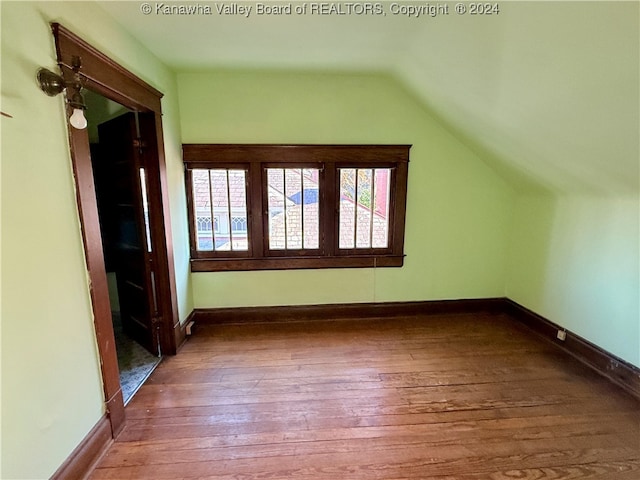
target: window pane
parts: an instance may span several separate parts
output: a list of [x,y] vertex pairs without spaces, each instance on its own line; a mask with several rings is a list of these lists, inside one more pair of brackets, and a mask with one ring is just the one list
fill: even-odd
[[269,233],[269,248],[275,250],[286,250],[315,249],[319,248],[319,191],[318,187],[319,169],[301,169],[289,168],[285,169],[269,168],[267,172]]
[[[202,251],[248,251],[247,228],[247,209],[245,175],[245,170],[214,169],[212,170],[192,170],[194,198],[195,219],[197,250]],[[234,223],[245,226],[240,230],[232,230]]]
[[231,241],[229,231],[229,187],[227,175],[227,169],[223,170],[209,170],[210,178],[212,203],[213,207],[213,213],[218,222],[218,226],[213,235],[215,251],[231,251]]
[[286,219],[285,225],[286,239],[286,249],[302,249],[302,229],[301,206],[300,200],[302,188],[301,173],[300,169],[284,169],[285,175],[285,181],[284,186],[286,199],[285,203]]
[[211,198],[209,176],[209,170],[200,170],[194,169],[192,172],[192,185],[194,209],[195,219],[194,219],[196,235],[196,249],[199,251],[213,251],[213,245],[212,218],[211,205]]
[[340,175],[339,174],[340,183],[340,196],[339,219],[340,224],[339,231],[339,248],[351,249],[355,247],[355,211],[356,169],[339,169]]
[[303,248],[308,249],[318,249],[320,236],[319,229],[319,169],[302,169],[302,180],[303,184],[302,197],[303,219]]
[[387,248],[389,244],[388,232],[389,220],[390,185],[391,169],[386,168],[382,169],[339,169],[340,177],[339,249],[352,249]]
[[372,169],[357,169],[357,186],[356,231],[356,248],[371,248],[371,213],[372,191]]
[[374,193],[373,208],[373,215],[372,248],[387,248],[389,245],[389,217],[390,193],[391,169],[375,169]]
[[230,227],[229,231],[231,240],[231,249],[235,251],[244,251],[248,250],[247,210],[245,170],[228,170],[229,200],[230,205],[229,214],[229,221]]
[[269,248],[276,250],[285,249],[286,242],[285,239],[285,205],[284,182],[284,169],[267,169],[268,197],[269,238]]

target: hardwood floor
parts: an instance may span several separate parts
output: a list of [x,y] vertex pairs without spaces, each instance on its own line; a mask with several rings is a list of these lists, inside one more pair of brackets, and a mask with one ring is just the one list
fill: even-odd
[[178,356],[164,360],[126,408],[127,426],[90,477],[94,479],[395,479],[473,480],[484,479],[597,479],[636,480],[640,478],[640,403],[515,322],[498,315],[451,315],[391,319],[215,326],[200,326]]

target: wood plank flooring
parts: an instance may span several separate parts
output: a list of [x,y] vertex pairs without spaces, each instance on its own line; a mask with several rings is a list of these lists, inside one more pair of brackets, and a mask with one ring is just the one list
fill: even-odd
[[200,326],[178,356],[166,359],[126,407],[127,426],[92,474],[91,479],[225,479],[387,479],[477,480],[482,479],[593,479],[640,480],[640,403],[509,318],[497,315],[448,315],[403,318],[212,326]]

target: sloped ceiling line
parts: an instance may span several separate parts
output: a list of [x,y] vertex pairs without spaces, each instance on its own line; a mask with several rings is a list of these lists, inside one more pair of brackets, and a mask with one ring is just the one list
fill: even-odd
[[573,191],[609,194],[637,194],[640,189],[639,2],[502,2],[499,15],[489,17],[455,16],[411,18],[389,14],[372,17],[355,15],[257,16],[220,15],[180,16],[141,13],[139,2],[100,2],[105,10],[160,59],[176,71],[231,69],[258,69],[333,72],[380,72],[394,75],[429,111],[518,190],[539,186],[561,192]]

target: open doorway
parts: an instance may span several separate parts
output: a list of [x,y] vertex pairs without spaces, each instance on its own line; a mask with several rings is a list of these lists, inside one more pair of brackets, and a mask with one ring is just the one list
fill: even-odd
[[153,246],[149,221],[149,200],[139,114],[97,93],[88,90],[85,94],[86,110],[93,173],[112,320],[120,381],[125,406],[159,363],[161,358],[161,352],[158,330],[153,327],[153,318],[157,316],[158,308],[150,256]]
[[[66,81],[73,81],[76,74],[74,64],[82,64],[81,74],[85,89],[93,91],[138,113],[138,123],[144,160],[147,191],[150,202],[148,212],[152,251],[144,254],[148,258],[147,281],[157,293],[151,298],[147,295],[147,302],[154,301],[157,309],[149,320],[151,327],[150,332],[156,332],[148,338],[159,342],[163,355],[175,355],[178,346],[185,340],[185,331],[179,320],[173,256],[173,250],[162,124],[162,93],[126,69],[58,23],[51,23],[58,64]],[[114,439],[122,430],[125,423],[125,410],[119,375],[105,261],[103,250],[89,139],[86,129],[69,128],[69,143],[87,268],[92,309],[102,376],[107,416]]]

